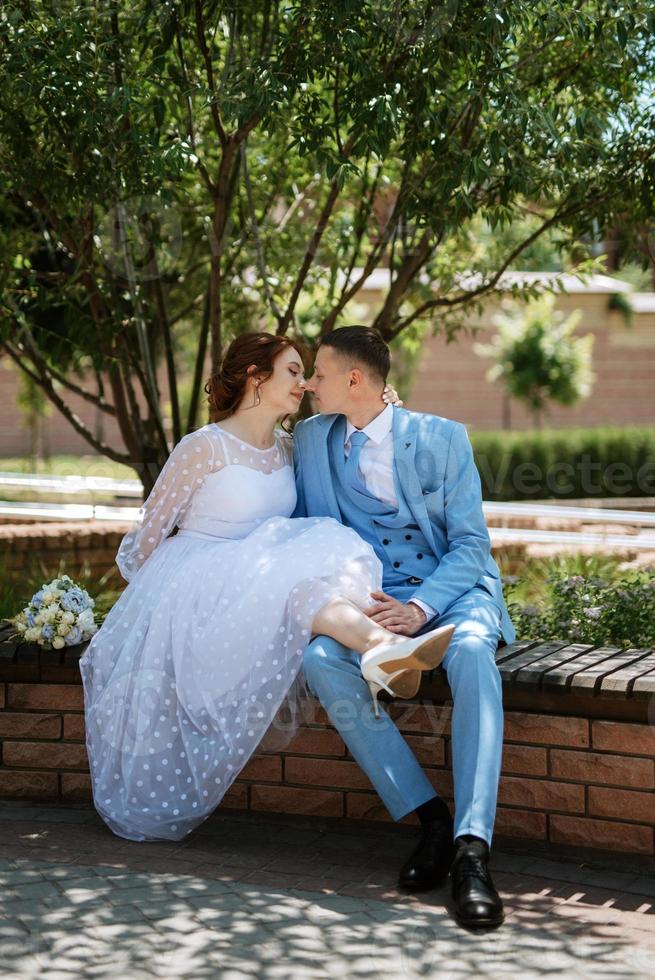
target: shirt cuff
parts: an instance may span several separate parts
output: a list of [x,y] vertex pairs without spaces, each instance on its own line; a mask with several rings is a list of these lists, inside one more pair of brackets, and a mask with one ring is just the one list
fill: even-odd
[[426,614],[427,620],[432,619],[436,614],[437,616],[437,611],[430,606],[426,603],[421,600],[416,598],[413,598],[409,601],[417,606]]

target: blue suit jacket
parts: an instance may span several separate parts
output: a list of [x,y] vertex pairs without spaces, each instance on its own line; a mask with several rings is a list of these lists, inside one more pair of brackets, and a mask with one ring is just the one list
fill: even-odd
[[[480,477],[474,463],[472,448],[464,425],[449,419],[393,407],[394,460],[397,476],[415,522],[426,537],[439,561],[435,570],[416,590],[414,595],[442,614],[452,602],[476,585],[482,586],[495,598],[501,613],[502,637],[509,643],[515,640],[516,634],[505,604],[498,566],[491,555],[490,540],[483,514]],[[338,415],[316,415],[298,423],[294,430],[294,462],[298,500],[294,516],[326,516],[342,521],[333,486],[328,451],[328,435]]]

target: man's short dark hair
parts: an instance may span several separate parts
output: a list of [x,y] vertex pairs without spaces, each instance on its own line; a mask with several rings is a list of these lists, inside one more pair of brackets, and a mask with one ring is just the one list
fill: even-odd
[[319,343],[319,347],[330,347],[347,359],[351,359],[354,363],[366,368],[385,383],[390,369],[390,350],[379,331],[373,328],[360,325],[353,325],[339,328],[325,335]]

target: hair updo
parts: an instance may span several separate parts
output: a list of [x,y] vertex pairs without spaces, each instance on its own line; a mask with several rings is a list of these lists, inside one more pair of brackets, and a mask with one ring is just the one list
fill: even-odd
[[290,338],[263,332],[244,332],[233,340],[224,355],[219,371],[211,376],[205,385],[203,390],[208,394],[209,422],[218,422],[234,413],[245,395],[249,378],[256,374],[260,377],[262,383],[269,379],[273,372],[274,361],[283,350],[290,348],[296,349],[305,365],[307,353],[299,342]]

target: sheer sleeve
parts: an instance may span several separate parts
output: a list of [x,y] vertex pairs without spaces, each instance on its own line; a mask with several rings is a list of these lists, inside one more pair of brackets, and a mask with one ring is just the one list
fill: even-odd
[[221,440],[213,437],[206,429],[199,429],[184,436],[173,449],[147,498],[140,509],[137,519],[122,539],[115,560],[122,577],[129,582],[151,554],[181,520],[195,491],[210,473],[215,471],[225,463]]
[[291,434],[282,429],[276,429],[276,433],[278,442],[283,459],[286,464],[293,465],[293,438]]

